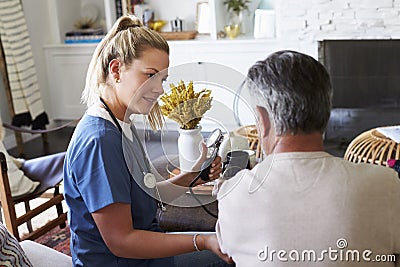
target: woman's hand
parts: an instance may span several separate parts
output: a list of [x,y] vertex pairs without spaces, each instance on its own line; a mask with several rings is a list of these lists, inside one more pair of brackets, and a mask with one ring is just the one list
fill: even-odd
[[[188,187],[192,182],[198,176],[201,169],[201,166],[206,159],[207,155],[207,149],[206,145],[202,142],[202,152],[200,158],[196,162],[192,168],[192,172],[185,172],[175,176],[172,178],[161,181],[157,183],[157,187],[164,202],[172,201],[186,192]],[[195,186],[206,183],[206,182],[215,180],[219,178],[222,171],[222,164],[221,157],[217,156],[211,164],[209,176],[209,180],[205,181],[201,179],[197,179],[193,186]]]
[[[209,174],[209,180],[207,181],[201,180],[203,179],[198,179],[195,185],[199,185],[219,178],[222,171],[222,163],[221,158],[220,156],[216,156],[216,157],[212,163],[211,166]],[[193,167],[192,169],[195,173],[201,171],[201,166],[206,159],[207,157],[207,149],[206,145],[202,142],[202,151],[201,155],[199,159]]]
[[196,183],[194,184],[197,185],[204,184],[204,183],[215,180],[219,178],[222,171],[222,164],[221,157],[219,156],[217,156],[214,160],[211,165],[210,171],[208,176],[210,180],[206,181],[202,180],[204,179],[198,179]]
[[222,253],[217,238],[215,234],[211,235],[202,235],[198,236],[201,237],[203,242],[203,248],[211,251],[218,256],[223,260],[229,264],[233,264],[234,263],[232,259],[226,254]]

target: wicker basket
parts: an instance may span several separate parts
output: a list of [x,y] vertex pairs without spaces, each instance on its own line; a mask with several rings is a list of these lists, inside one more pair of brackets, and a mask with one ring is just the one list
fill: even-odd
[[255,151],[256,153],[256,158],[260,159],[262,156],[261,144],[259,140],[257,129],[255,125],[246,125],[248,126],[243,126],[235,130],[233,134],[241,136],[248,138],[249,148]]
[[395,142],[391,139],[386,137],[380,133],[376,129],[372,129],[365,132],[356,137],[350,144],[347,149],[344,156],[345,159],[356,163],[362,162],[380,165],[387,166],[387,160],[392,159],[400,159],[400,144]]

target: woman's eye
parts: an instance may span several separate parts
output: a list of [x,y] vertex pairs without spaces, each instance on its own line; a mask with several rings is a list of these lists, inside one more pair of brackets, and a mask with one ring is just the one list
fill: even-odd
[[150,80],[150,78],[156,79],[161,81],[161,83],[165,83],[167,80],[168,76],[164,76],[163,78],[160,74],[161,73],[148,73],[146,74]]

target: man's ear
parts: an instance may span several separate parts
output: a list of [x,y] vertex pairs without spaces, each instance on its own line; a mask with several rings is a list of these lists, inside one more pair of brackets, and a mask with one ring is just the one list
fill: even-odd
[[258,123],[259,123],[258,129],[259,127],[259,132],[260,138],[264,138],[267,137],[271,129],[271,124],[267,110],[264,107],[258,106],[257,105],[256,110],[259,119]]
[[120,70],[121,64],[119,60],[117,59],[112,59],[109,64],[109,72],[111,76],[115,79],[120,78]]

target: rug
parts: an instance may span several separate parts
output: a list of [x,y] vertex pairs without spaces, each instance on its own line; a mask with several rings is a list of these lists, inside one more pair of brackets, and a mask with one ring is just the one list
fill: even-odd
[[56,250],[60,252],[68,255],[71,256],[70,247],[70,230],[68,225],[64,228],[60,229],[59,225],[53,229],[46,234],[34,240],[35,242],[39,243]]

